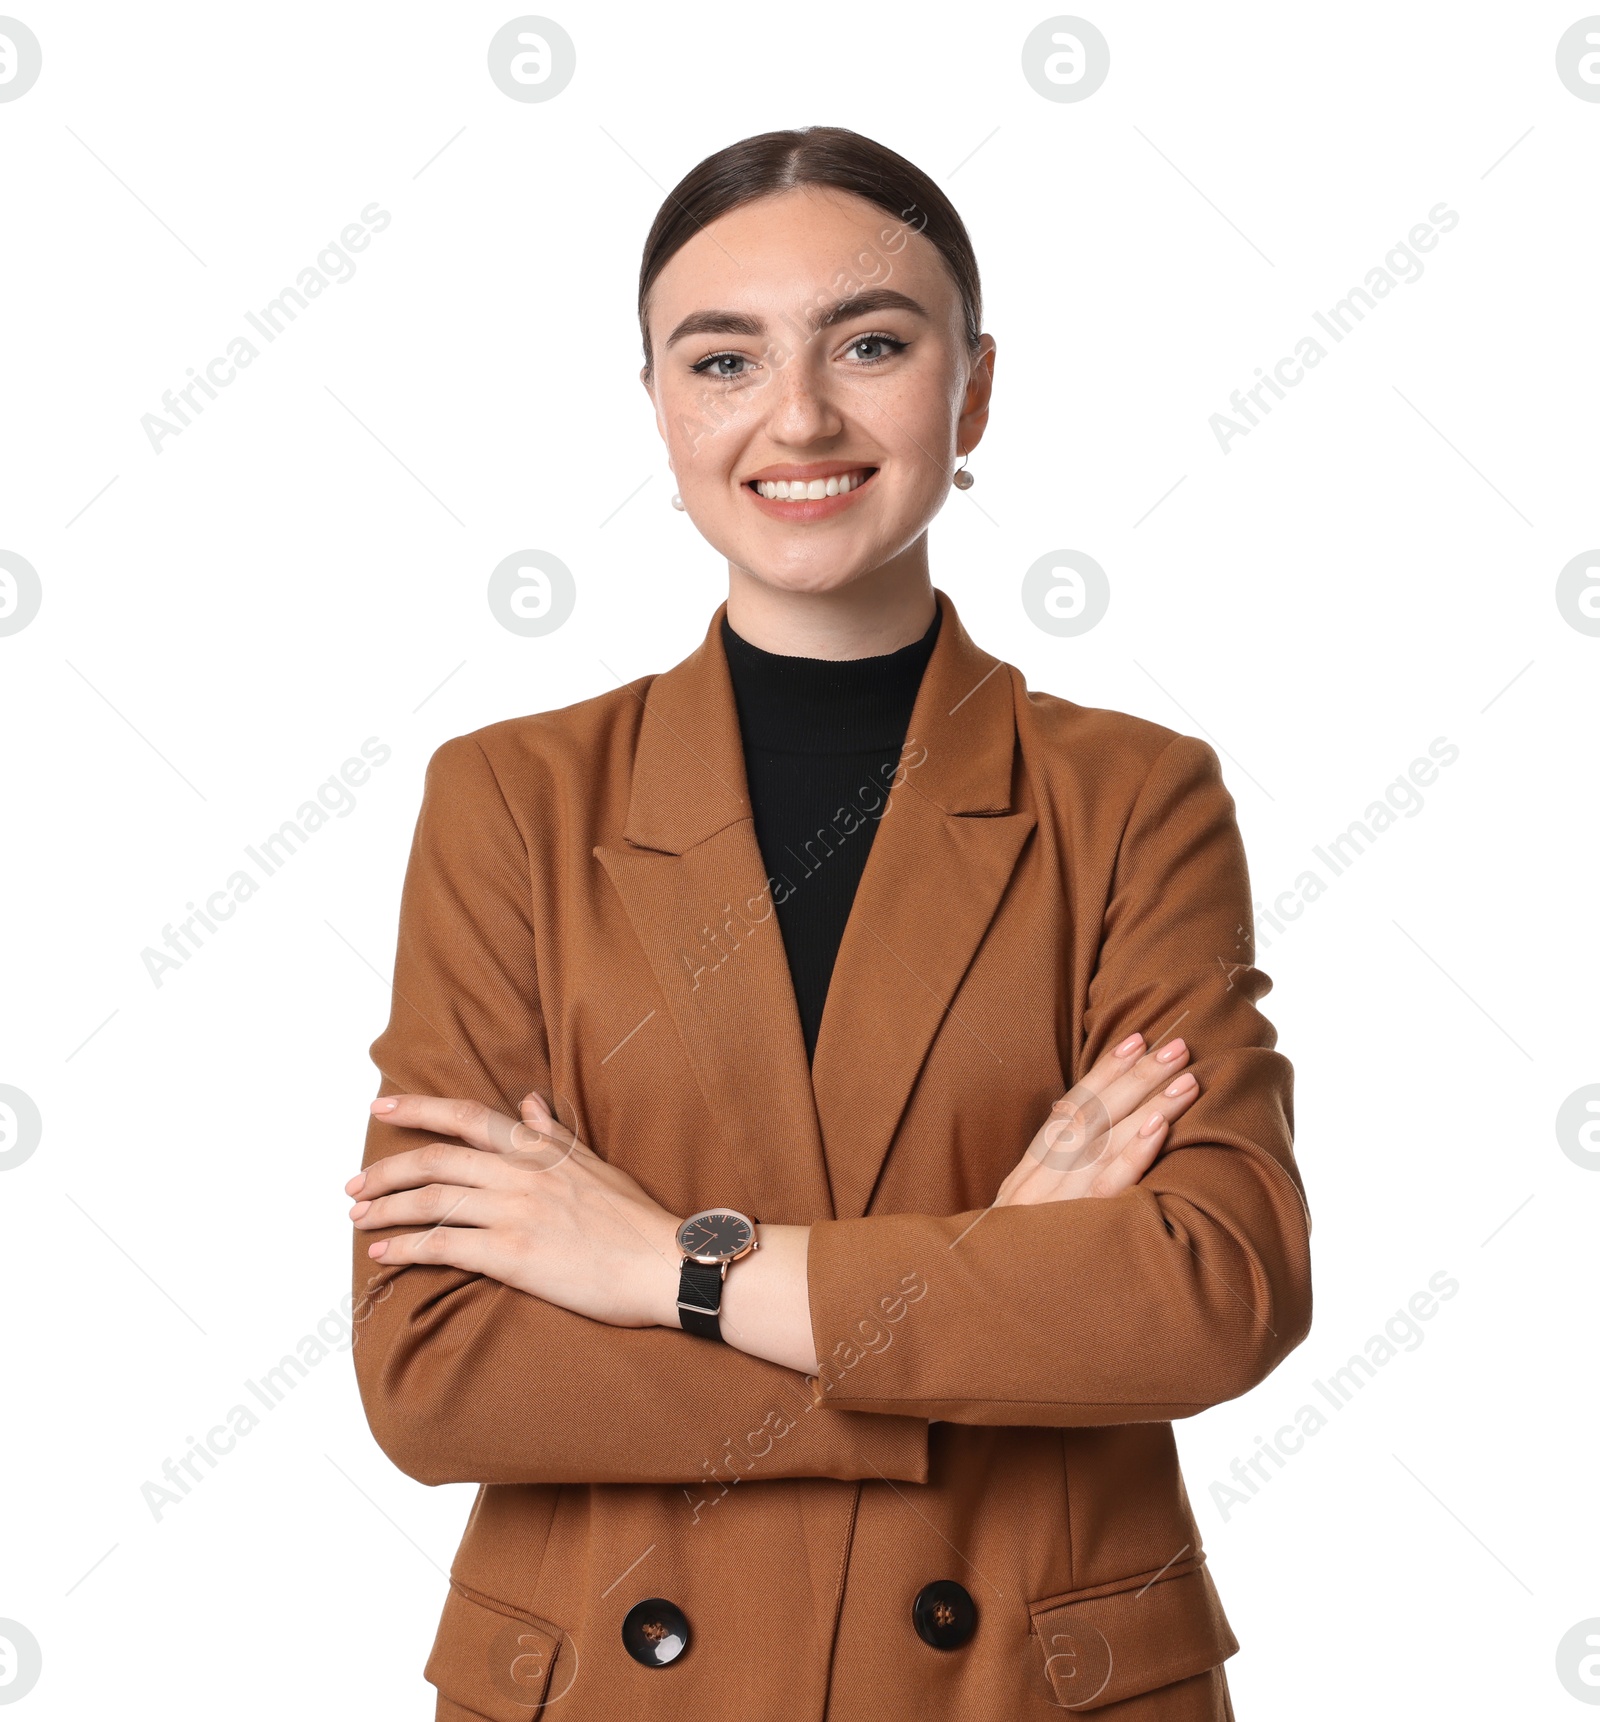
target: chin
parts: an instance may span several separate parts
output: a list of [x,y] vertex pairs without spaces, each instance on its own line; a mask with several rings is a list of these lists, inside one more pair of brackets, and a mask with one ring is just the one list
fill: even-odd
[[747,559],[735,556],[729,559],[750,578],[771,589],[798,594],[819,595],[840,591],[871,575],[875,568],[881,566],[884,558],[872,556],[840,563],[830,559],[820,565],[815,557],[807,557],[801,565],[775,565],[769,560],[757,557]]
[[875,574],[910,545],[927,529],[925,524],[907,534],[895,533],[886,538],[874,531],[830,534],[795,530],[793,534],[731,533],[721,542],[706,537],[734,568],[763,586],[781,592],[820,595],[842,591]]

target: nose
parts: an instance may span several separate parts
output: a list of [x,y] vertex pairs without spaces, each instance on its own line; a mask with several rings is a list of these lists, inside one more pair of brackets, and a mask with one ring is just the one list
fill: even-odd
[[774,352],[769,363],[768,383],[763,396],[766,431],[773,442],[797,448],[838,437],[844,427],[844,418],[833,395],[821,353],[822,333],[816,334],[805,344],[794,338],[786,349]]

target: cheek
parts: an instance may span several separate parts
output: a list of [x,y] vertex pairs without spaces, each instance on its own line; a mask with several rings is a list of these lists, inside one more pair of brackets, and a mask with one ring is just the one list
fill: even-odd
[[956,413],[952,408],[950,394],[939,378],[907,377],[879,390],[863,411],[862,422],[885,453],[894,458],[904,477],[919,485],[938,483],[945,451],[952,446]]
[[750,423],[758,410],[750,392],[739,395],[719,393],[716,389],[696,384],[663,390],[661,409],[669,460],[679,474],[696,482],[723,477],[735,466]]

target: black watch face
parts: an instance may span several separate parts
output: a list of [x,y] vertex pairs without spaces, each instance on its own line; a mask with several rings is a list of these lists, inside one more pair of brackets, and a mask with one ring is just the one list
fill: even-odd
[[701,1261],[720,1262],[732,1259],[746,1250],[753,1240],[753,1226],[745,1216],[726,1210],[708,1210],[686,1219],[678,1233],[679,1246],[689,1255]]

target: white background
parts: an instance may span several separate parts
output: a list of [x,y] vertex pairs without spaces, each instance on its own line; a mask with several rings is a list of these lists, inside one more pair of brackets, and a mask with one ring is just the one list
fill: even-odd
[[[433,1715],[422,1668],[473,1489],[414,1484],[375,1447],[338,1349],[159,1522],[140,1490],[337,1305],[350,1284],[346,1181],[359,1164],[404,866],[426,758],[444,738],[672,666],[700,641],[726,571],[679,512],[643,389],[634,302],[642,242],[664,193],[700,158],[746,134],[806,122],[853,125],[912,158],[946,187],[974,235],[998,357],[991,428],[932,531],[932,569],[976,640],[1054,694],[1140,713],[1218,746],[1265,903],[1444,736],[1460,758],[1286,931],[1258,928],[1269,1014],[1296,1069],[1297,1148],[1314,1212],[1315,1326],[1256,1392],[1178,1426],[1190,1493],[1240,1651],[1227,1665],[1239,1718],[1579,1717],[1556,1675],[1557,1643],[1600,1609],[1595,1477],[1597,1174],[1561,1152],[1555,1116],[1596,1069],[1593,732],[1599,643],[1562,617],[1556,574],[1600,540],[1596,484],[1595,193],[1600,111],[1557,80],[1555,43],[1582,11],[1553,5],[1272,7],[1100,4],[1111,76],[1080,104],[1035,95],[1018,57],[1043,8],[552,8],[577,45],[577,76],[552,102],[512,102],[486,75],[486,45],[513,8],[25,4],[44,75],[1,115],[4,327],[0,544],[39,570],[42,610],[0,647],[6,814],[2,1081],[30,1094],[45,1120],[40,1150],[0,1178],[5,1490],[0,1609],[41,1641],[45,1673],[18,1718]],[[393,216],[348,281],[327,291],[189,428],[154,454],[140,424],[375,200]],[[1443,200],[1460,224],[1267,419],[1223,454],[1208,424]],[[140,957],[374,735],[393,757],[204,947],[157,988]],[[1223,1513],[1210,1489],[1441,1269],[1460,1292],[1246,1504]],[[549,638],[516,638],[488,610],[488,572],[520,547],[557,554],[577,576],[576,613]],[[1022,610],[1023,571],[1058,547],[1094,556],[1112,583],[1109,615],[1083,638],[1050,638]]]

